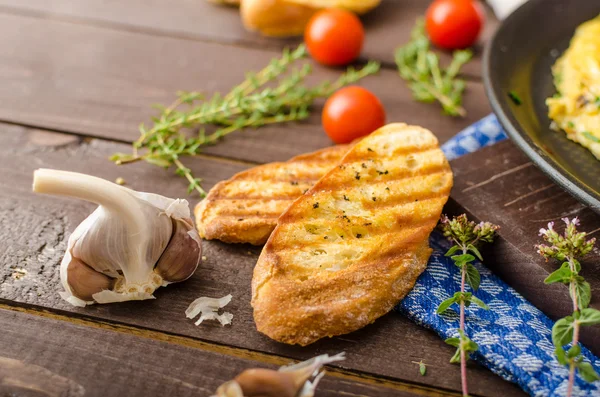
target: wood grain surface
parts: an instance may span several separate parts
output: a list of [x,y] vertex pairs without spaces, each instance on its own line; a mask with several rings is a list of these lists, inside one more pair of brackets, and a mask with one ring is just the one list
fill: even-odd
[[[0,107],[0,120],[26,125],[130,142],[139,136],[138,127],[141,122],[148,123],[156,111],[150,105],[172,103],[175,92],[182,89],[209,92],[225,92],[242,80],[247,71],[260,69],[280,53],[272,51],[232,47],[218,44],[114,30],[69,22],[0,14]],[[443,141],[490,112],[481,82],[469,82],[465,102],[469,115],[463,119],[452,119],[442,114],[437,104],[415,103],[406,85],[393,70],[384,69],[379,76],[366,77],[360,84],[375,92],[385,105],[388,122],[403,122],[420,124],[432,130]],[[230,135],[224,144],[206,148],[205,153],[260,163],[287,159],[295,155],[315,150],[332,144],[320,127],[320,101],[308,121],[267,127]],[[335,79],[340,71],[316,66],[308,84],[327,79]],[[70,43],[64,50],[59,50],[61,43]]]
[[[186,182],[171,171],[141,163],[119,167],[106,160],[115,151],[126,152],[138,135],[139,122],[149,122],[154,112],[150,105],[171,103],[177,90],[227,91],[249,71],[261,69],[286,46],[298,44],[300,39],[272,39],[244,31],[236,8],[217,6],[202,0],[0,0],[0,183],[0,395],[39,396],[38,391],[13,388],[24,375],[48,395],[88,396],[115,395],[209,395],[219,384],[251,366],[272,367],[322,354],[346,351],[347,361],[333,364],[316,395],[421,396],[457,396],[460,390],[460,370],[448,362],[454,351],[435,335],[393,312],[360,331],[302,348],[279,344],[256,332],[250,305],[250,279],[261,248],[203,241],[205,260],[191,280],[156,291],[157,300],[75,308],[60,299],[59,265],[70,233],[95,207],[87,202],[31,194],[32,171],[44,167],[90,173],[111,180],[122,177],[130,188],[176,197],[185,196]],[[563,285],[546,286],[542,281],[557,264],[543,261],[532,246],[538,242],[537,229],[563,216],[581,216],[584,226],[594,237],[600,230],[600,219],[545,177],[508,141],[452,162],[456,183],[447,211],[501,224],[500,239],[484,253],[492,270],[554,319],[570,313],[568,291]],[[377,94],[386,108],[388,122],[410,122],[431,129],[443,142],[491,111],[481,81],[481,48],[498,24],[488,9],[488,22],[474,59],[465,69],[468,85],[465,97],[466,119],[453,119],[442,115],[438,106],[415,102],[393,66],[393,48],[408,41],[413,22],[428,8],[429,0],[383,0],[381,7],[362,17],[368,32],[361,62],[371,58],[383,62],[383,71],[359,83]],[[235,133],[197,157],[184,160],[207,188],[256,163],[282,160],[332,144],[319,126],[322,101],[317,103],[308,121]],[[234,297],[227,309],[235,315],[231,327],[209,322],[197,327],[183,315],[189,303],[200,296],[220,297],[229,293]],[[469,362],[469,391],[475,396],[525,396],[521,390],[474,363]],[[600,252],[596,249],[582,267],[595,296],[591,306],[600,307]],[[600,331],[587,327],[582,336],[583,343],[600,355]],[[338,77],[340,70],[315,66],[309,83]],[[417,361],[429,364],[426,377],[419,374]],[[198,196],[190,196],[190,204],[195,206]]]
[[[0,6],[5,13],[35,16],[46,19],[66,20],[88,25],[93,24],[114,29],[141,32],[157,36],[167,36],[199,41],[208,41],[248,47],[279,49],[285,46],[301,42],[301,38],[268,38],[244,29],[237,8],[217,5],[205,0],[192,1],[182,0],[153,0],[149,2],[144,0],[119,1],[115,0],[89,0],[85,1],[73,0],[0,0]],[[366,35],[361,58],[378,60],[390,67],[394,66],[394,49],[407,42],[416,18],[425,14],[429,0],[383,0],[380,6],[362,17],[366,31]],[[488,40],[499,24],[491,10],[486,9],[486,24],[478,44],[475,49],[477,55],[481,54],[482,44]],[[465,66],[465,73],[472,78],[481,78],[481,60],[479,56]],[[442,53],[442,62],[448,62],[450,54]]]
[[[16,126],[0,125],[0,138],[5,143],[0,149],[0,172],[3,177],[0,183],[0,251],[1,277],[0,298],[5,303],[45,308],[74,316],[127,325],[146,330],[160,331],[210,343],[295,359],[306,359],[318,354],[346,351],[349,358],[338,367],[398,382],[457,391],[460,387],[460,375],[455,366],[448,362],[454,351],[434,334],[425,330],[396,313],[391,313],[362,330],[303,348],[279,344],[258,333],[253,320],[250,304],[250,279],[261,248],[204,241],[203,246],[205,259],[191,280],[157,290],[156,300],[108,305],[97,305],[82,309],[72,307],[58,296],[60,286],[57,268],[64,252],[67,238],[80,221],[94,209],[93,205],[69,199],[31,194],[31,177],[33,170],[40,167],[61,168],[98,175],[110,180],[123,176],[129,187],[138,190],[156,192],[172,197],[180,197],[185,189],[185,183],[162,169],[141,164],[122,167],[112,165],[106,159],[111,152],[123,149],[124,145],[98,140],[75,140],[70,142],[61,134],[26,129]],[[230,293],[234,297],[227,309],[234,314],[233,325],[227,328],[210,322],[197,327],[183,315],[187,305],[200,296],[220,297]],[[478,365],[470,363],[470,387],[475,395],[504,396],[507,391],[519,396],[518,387],[504,381]],[[207,177],[207,188],[241,170],[241,165],[229,162],[197,158],[189,166]],[[418,374],[418,366],[411,362],[422,360],[431,365],[426,378]],[[53,139],[58,139],[59,145],[52,145]],[[24,269],[27,274],[19,276]]]
[[[174,341],[161,341],[117,331],[108,327],[101,327],[82,321],[62,321],[60,316],[28,314],[20,310],[10,310],[0,309],[0,390],[3,396],[30,397],[39,396],[57,397],[152,396],[202,397],[212,395],[219,385],[233,378],[247,368],[278,368],[278,363],[266,363],[186,346]],[[319,386],[319,396],[360,396],[381,397],[388,396],[411,397],[420,394],[381,385],[348,373],[336,372],[325,375]]]

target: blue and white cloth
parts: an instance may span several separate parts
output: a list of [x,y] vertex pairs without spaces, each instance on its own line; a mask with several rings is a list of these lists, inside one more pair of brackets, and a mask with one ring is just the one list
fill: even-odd
[[[565,396],[568,380],[568,369],[556,361],[551,336],[553,321],[480,263],[474,263],[481,274],[480,288],[474,295],[488,304],[490,311],[472,305],[466,309],[466,334],[479,345],[479,350],[472,355],[473,359],[508,381],[516,383],[531,396],[542,397]],[[457,312],[451,312],[456,305],[442,315],[435,314],[439,304],[460,289],[460,272],[451,259],[444,256],[449,244],[440,233],[434,232],[430,238],[430,245],[434,251],[424,272],[418,279],[414,288],[396,308],[400,312],[418,324],[433,330],[444,338],[458,337],[459,318]],[[495,116],[490,115],[461,132],[442,147],[450,160],[507,138]],[[573,395],[583,397],[600,396],[600,381],[589,384],[578,376],[575,385]],[[596,371],[600,373],[600,360],[585,348],[581,348],[584,357],[593,364]],[[453,353],[449,347],[448,361]]]

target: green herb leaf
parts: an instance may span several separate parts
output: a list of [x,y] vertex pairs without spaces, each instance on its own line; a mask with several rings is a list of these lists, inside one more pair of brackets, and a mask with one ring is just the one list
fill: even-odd
[[447,310],[450,306],[456,302],[456,297],[454,296],[445,300],[441,303],[436,311],[437,314],[441,314]]
[[467,250],[471,251],[480,261],[483,261],[483,258],[481,254],[477,248],[472,244],[470,244],[467,246]]
[[451,356],[450,363],[456,364],[461,362],[461,350],[462,349],[458,348],[457,349],[452,357]]
[[568,361],[566,357],[566,353],[562,346],[557,346],[555,349],[555,354],[558,362],[563,365],[567,365],[568,363]]
[[590,382],[590,383],[595,381],[600,380],[600,375],[598,375],[591,364],[588,362],[583,361],[579,363],[578,363],[577,367],[581,376],[586,382]]
[[466,280],[473,290],[473,291],[477,291],[479,287],[480,283],[480,274],[476,268],[470,263],[466,263]]
[[600,138],[599,138],[595,136],[590,132],[589,131],[586,131],[582,132],[583,137],[584,136],[588,139],[596,143],[600,143]]
[[447,338],[445,341],[445,343],[455,347],[459,347],[460,343],[460,339],[458,338]]
[[465,344],[465,351],[468,353],[474,352],[478,350],[479,349],[478,344],[473,341],[469,339],[468,339]]
[[578,303],[579,309],[584,309],[588,307],[591,300],[591,288],[589,283],[585,281],[582,277],[578,276],[575,282],[576,296]]
[[455,255],[450,258],[455,262],[457,266],[462,268],[465,264],[471,262],[475,260],[475,256],[468,254],[464,254],[460,255]]
[[522,101],[519,95],[514,91],[510,91],[508,94],[509,98],[513,101],[514,104],[518,106],[522,104]]
[[569,283],[571,278],[573,274],[569,267],[567,262],[567,266],[562,266],[557,270],[551,273],[544,281],[545,284],[550,284],[558,282]]
[[573,336],[574,319],[571,315],[566,317],[558,320],[555,324],[552,329],[552,336],[553,344],[558,347],[559,346],[561,347],[567,344],[571,341]]
[[478,306],[486,310],[489,310],[489,308],[483,301],[478,298],[474,296],[473,295],[470,299],[472,300],[470,301],[474,303]]
[[453,255],[461,248],[457,245],[453,245],[446,253],[445,256],[448,257]]
[[425,364],[422,362],[420,362],[419,365],[419,371],[422,376],[425,376],[426,374],[426,364]]
[[576,357],[580,355],[581,353],[581,348],[579,344],[575,345],[573,345],[567,352],[567,358],[571,359]]
[[167,168],[171,165],[170,161],[160,157],[156,157],[150,156],[151,157],[146,157],[145,159],[148,163],[162,167]]
[[581,310],[580,311],[580,316],[578,320],[577,320],[580,325],[587,325],[585,326],[600,324],[600,311],[593,308],[586,308]]

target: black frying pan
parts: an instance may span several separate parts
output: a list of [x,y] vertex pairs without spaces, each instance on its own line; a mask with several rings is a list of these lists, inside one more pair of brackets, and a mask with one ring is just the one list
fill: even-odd
[[[556,92],[552,82],[551,66],[567,47],[576,27],[582,23],[600,14],[600,0],[530,0],[518,9],[503,22],[493,38],[487,45],[484,56],[484,79],[487,93],[494,111],[511,139],[531,160],[557,183],[595,211],[600,213],[600,162],[587,149],[567,139],[564,133],[551,130],[545,100]],[[509,91],[515,91],[522,100],[521,106],[515,104],[508,96]]]

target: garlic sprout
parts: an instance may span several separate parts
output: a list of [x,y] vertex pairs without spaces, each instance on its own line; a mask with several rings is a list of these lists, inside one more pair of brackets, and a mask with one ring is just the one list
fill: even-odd
[[218,388],[214,397],[313,397],[317,385],[324,375],[324,371],[320,371],[323,366],[327,364],[345,359],[345,352],[332,356],[325,354],[294,365],[280,367],[279,371],[259,368],[246,370],[234,379],[223,384]]
[[153,293],[158,287],[185,280],[193,274],[201,259],[201,241],[193,225],[187,200],[172,199],[156,194],[137,192],[100,178],[72,172],[44,169],[34,171],[33,192],[68,196],[96,203],[100,206],[82,222],[69,237],[66,252],[60,267],[61,280],[65,291],[60,293],[61,297],[76,306],[97,303],[107,303],[134,300],[154,299]]

